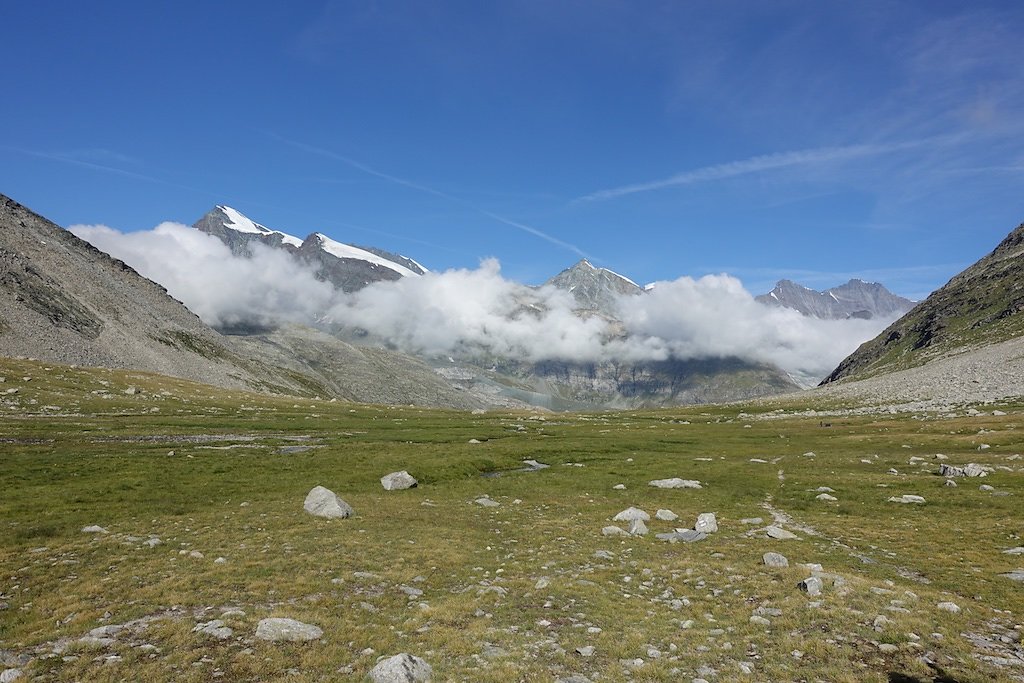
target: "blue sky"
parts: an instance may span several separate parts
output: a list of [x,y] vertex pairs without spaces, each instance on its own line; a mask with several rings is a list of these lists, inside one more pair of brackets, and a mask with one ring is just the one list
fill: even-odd
[[1024,218],[1024,7],[1018,2],[649,2],[573,1],[441,2],[56,2],[10,3],[4,10],[4,105],[0,109],[0,190],[63,225],[98,222],[123,230],[149,229],[165,220],[193,223],[216,203],[230,204],[260,223],[301,236],[318,230],[344,242],[377,246],[412,256],[432,269],[475,267],[482,257],[497,256],[507,277],[535,284],[585,256],[641,282],[728,271],[757,294],[784,276],[821,289],[855,276],[881,281],[899,293],[920,298],[988,251]]

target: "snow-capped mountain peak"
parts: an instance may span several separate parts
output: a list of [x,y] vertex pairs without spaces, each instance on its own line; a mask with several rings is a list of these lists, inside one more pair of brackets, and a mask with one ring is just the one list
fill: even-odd
[[316,239],[321,249],[338,258],[360,260],[390,269],[403,276],[410,277],[418,276],[422,273],[416,272],[404,266],[366,250],[336,241],[321,233],[314,233],[309,239]]
[[226,218],[223,224],[224,227],[238,232],[265,235],[276,235],[280,236],[283,242],[298,247],[302,245],[303,240],[283,232],[272,230],[253,221],[240,212],[231,207],[223,205],[219,205],[215,208],[222,212]]

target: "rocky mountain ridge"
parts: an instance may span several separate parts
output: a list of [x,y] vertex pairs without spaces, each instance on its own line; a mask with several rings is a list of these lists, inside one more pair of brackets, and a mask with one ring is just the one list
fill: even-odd
[[879,283],[871,283],[858,279],[851,279],[847,283],[822,291],[816,291],[784,278],[768,293],[754,297],[758,301],[769,306],[780,306],[794,309],[807,316],[823,319],[873,319],[877,318],[890,319],[904,314],[915,306],[913,301],[894,294]]
[[873,339],[865,343],[841,363],[823,383],[862,378],[918,366],[935,360],[1024,335],[1024,223],[1015,229],[989,254],[957,275]]
[[218,205],[192,225],[195,229],[218,238],[228,246],[236,256],[252,257],[252,248],[257,244],[284,251],[312,269],[318,279],[329,282],[336,288],[345,292],[354,292],[374,282],[398,280],[402,277],[417,276],[425,273],[426,269],[411,259],[376,248],[359,247],[338,242],[319,232],[313,232],[304,239],[260,225],[232,207]]

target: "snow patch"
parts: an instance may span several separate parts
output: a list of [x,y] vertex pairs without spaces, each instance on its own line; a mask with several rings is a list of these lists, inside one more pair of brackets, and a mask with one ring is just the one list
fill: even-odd
[[315,237],[319,240],[320,246],[326,252],[339,258],[360,260],[384,267],[392,270],[403,276],[412,277],[420,275],[412,270],[399,264],[362,249],[335,241],[321,233],[316,233]]
[[278,231],[272,230],[262,225],[256,223],[238,211],[228,206],[217,206],[227,217],[228,221],[224,223],[224,227],[240,232],[254,234],[268,234],[279,235],[283,242],[298,247],[302,245],[302,240],[291,235]]

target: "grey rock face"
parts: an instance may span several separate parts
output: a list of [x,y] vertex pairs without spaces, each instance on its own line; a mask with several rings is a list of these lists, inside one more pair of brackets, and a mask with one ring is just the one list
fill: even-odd
[[432,667],[424,660],[416,656],[404,653],[384,659],[377,663],[369,673],[370,680],[374,683],[429,683],[432,678]]
[[644,294],[644,290],[632,281],[607,269],[597,268],[584,259],[573,266],[563,271],[544,284],[567,291],[573,295],[579,310],[599,312],[614,318],[619,314],[619,299],[625,296],[636,296]]
[[418,481],[406,471],[401,471],[390,473],[380,479],[382,485],[385,490],[404,490],[418,486]]
[[308,513],[319,517],[344,519],[354,514],[352,507],[333,492],[322,486],[315,486],[308,494],[304,502],[303,508]]
[[878,318],[895,318],[909,311],[914,305],[913,301],[893,294],[879,283],[868,283],[858,279],[852,279],[845,284],[821,292],[810,289],[788,280],[780,280],[771,292],[756,297],[757,301],[764,304],[795,309],[804,315],[823,319]]
[[283,641],[301,642],[305,641],[316,640],[322,637],[323,632],[319,627],[288,618],[267,618],[259,621],[257,627],[255,635],[258,639],[276,642]]

